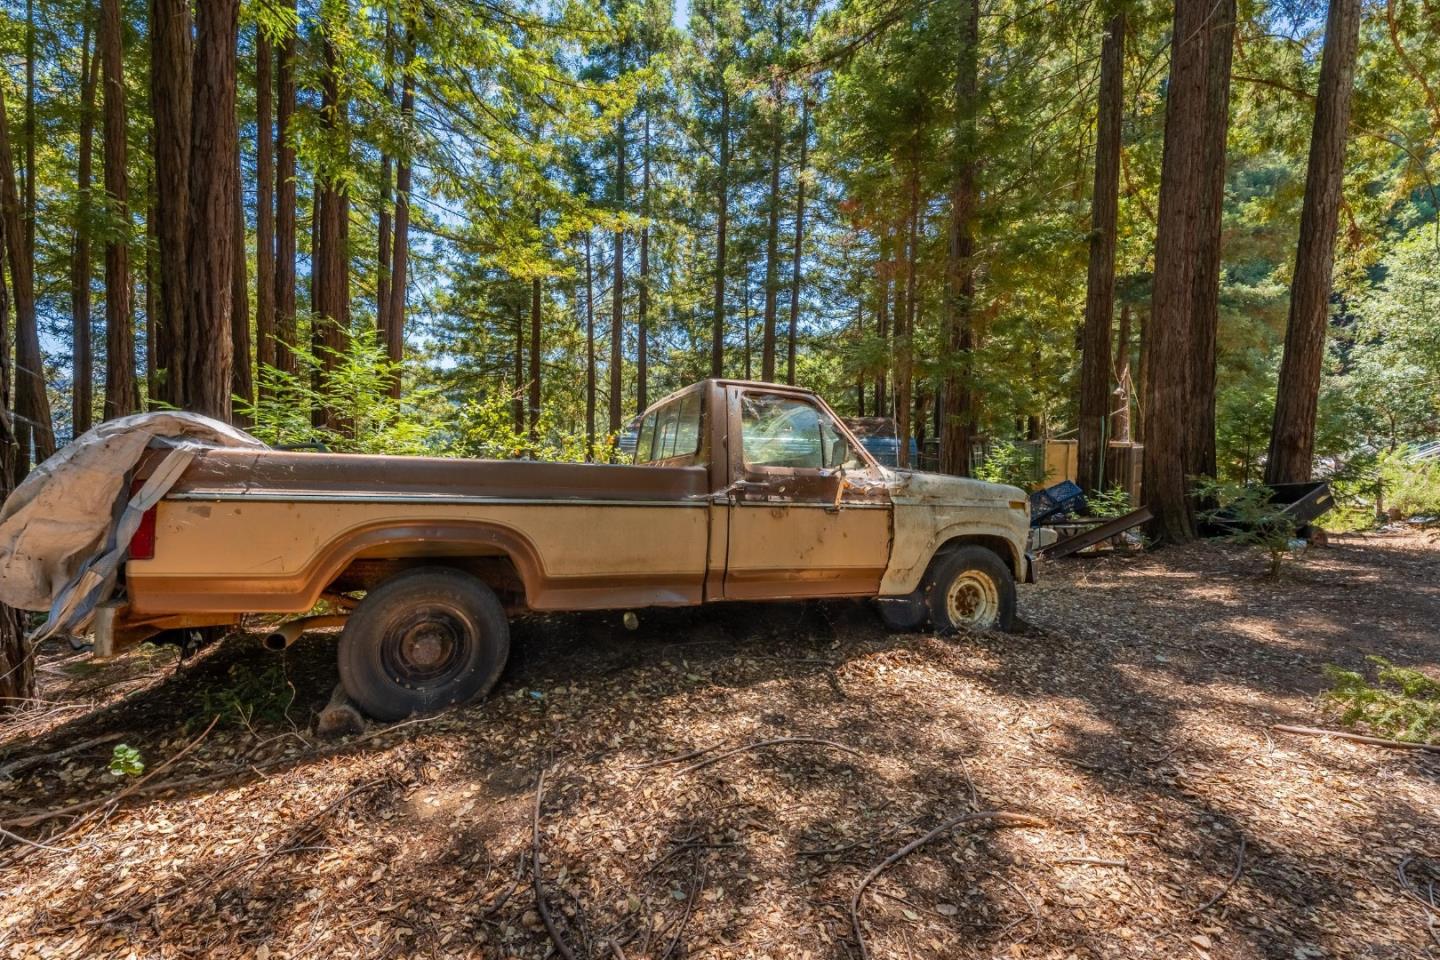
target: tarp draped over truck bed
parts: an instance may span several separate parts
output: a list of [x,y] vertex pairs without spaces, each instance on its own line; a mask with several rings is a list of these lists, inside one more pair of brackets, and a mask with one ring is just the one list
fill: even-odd
[[[49,618],[31,639],[82,631],[98,605],[113,593],[117,573],[144,513],[168,492],[200,450],[218,447],[266,449],[261,441],[224,423],[193,413],[175,411],[137,414],[100,424],[36,467],[0,508],[0,601],[20,609],[49,611]],[[147,449],[168,450],[139,490],[131,491],[133,473]]]

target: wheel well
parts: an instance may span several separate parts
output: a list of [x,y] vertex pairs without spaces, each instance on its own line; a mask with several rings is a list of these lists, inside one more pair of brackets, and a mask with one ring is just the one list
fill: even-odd
[[345,593],[371,590],[399,572],[423,566],[445,567],[465,571],[485,583],[494,590],[507,610],[526,606],[526,592],[523,579],[515,562],[506,554],[480,556],[440,555],[381,558],[359,558],[352,560],[326,588],[326,593]]
[[1017,581],[1021,579],[1021,571],[1016,569],[1016,561],[1011,542],[1003,537],[993,535],[974,534],[957,536],[943,543],[936,551],[927,569],[925,580],[941,559],[963,546],[981,546],[994,552],[1002,561]]

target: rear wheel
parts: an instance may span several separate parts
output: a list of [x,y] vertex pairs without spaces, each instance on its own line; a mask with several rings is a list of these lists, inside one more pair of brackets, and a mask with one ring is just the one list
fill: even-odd
[[939,561],[930,580],[926,598],[932,624],[939,634],[952,634],[960,630],[1011,629],[1015,620],[1016,594],[1013,576],[1004,561],[994,552],[983,546],[960,546]]
[[509,627],[501,604],[487,585],[463,571],[436,567],[410,569],[387,580],[366,595],[348,619],[339,646],[339,671],[346,692],[367,714],[379,720],[392,721],[482,697],[494,687],[509,655]]

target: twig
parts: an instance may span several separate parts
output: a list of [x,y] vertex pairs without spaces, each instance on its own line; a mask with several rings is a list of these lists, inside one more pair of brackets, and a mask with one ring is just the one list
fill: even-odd
[[678,775],[689,773],[741,753],[774,746],[797,744],[810,744],[824,746],[858,756],[862,755],[860,751],[834,741],[811,737],[782,737],[757,742],[730,749],[693,764],[687,766],[678,771]]
[[705,883],[706,877],[705,865],[701,864],[697,882],[690,895],[687,899],[686,908],[668,947],[659,960],[668,960],[678,946],[685,927],[693,911],[694,906]]
[[29,756],[11,761],[0,768],[0,778],[12,778],[17,773],[49,760],[60,759],[121,738],[124,733],[113,733],[76,743],[49,753]]
[[1034,816],[1006,811],[980,811],[951,818],[919,838],[910,842],[884,859],[870,871],[860,883],[851,899],[850,910],[853,930],[862,960],[870,960],[859,917],[859,904],[865,889],[886,870],[911,853],[958,826],[965,824],[983,824],[992,829],[1011,827],[1049,827],[1047,822]]
[[1217,893],[1204,903],[1190,912],[1191,916],[1197,915],[1218,903],[1228,892],[1239,878],[1243,870],[1246,845],[1245,835],[1241,834],[1238,847],[1235,867],[1229,879]]
[[540,819],[546,770],[542,769],[537,782],[533,818],[532,861],[532,881],[539,914],[550,937],[560,954],[567,960],[576,960],[574,951],[563,939],[550,911],[545,895],[540,863]]
[[1359,734],[1310,727],[1281,725],[1272,725],[1272,729],[1282,732],[1313,737],[1330,737],[1394,749],[1415,750],[1440,753],[1440,744],[1420,743],[1373,737]]
[[1128,869],[1128,862],[1123,859],[1112,859],[1077,857],[1067,857],[1049,861],[1053,864],[1066,864],[1087,865]]

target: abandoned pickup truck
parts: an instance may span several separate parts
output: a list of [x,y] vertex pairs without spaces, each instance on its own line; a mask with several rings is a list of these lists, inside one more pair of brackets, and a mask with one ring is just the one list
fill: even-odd
[[[160,631],[235,624],[246,614],[306,614],[326,602],[334,613],[277,627],[268,644],[282,648],[308,626],[344,624],[339,643],[339,672],[346,692],[366,713],[392,720],[481,697],[495,685],[509,653],[508,611],[623,610],[710,602],[875,597],[892,628],[1009,628],[1015,615],[1015,580],[1032,580],[1026,495],[1017,488],[952,477],[889,470],[878,465],[821,399],[806,389],[719,379],[699,382],[657,403],[641,416],[633,464],[615,465],[412,458],[278,451],[254,445],[201,448],[136,524],[111,598],[90,621],[98,652],[112,652]],[[143,488],[160,456],[153,449],[130,476],[131,490]]]

